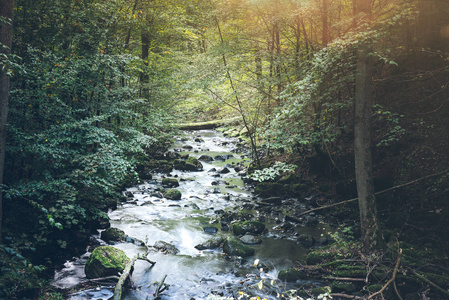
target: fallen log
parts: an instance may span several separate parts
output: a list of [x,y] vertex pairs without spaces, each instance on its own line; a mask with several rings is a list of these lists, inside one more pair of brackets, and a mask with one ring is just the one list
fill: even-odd
[[114,290],[114,295],[113,300],[121,300],[123,286],[128,278],[129,276],[129,279],[131,275],[130,274],[135,262],[136,261],[138,256],[135,256],[126,266],[121,276],[120,277],[118,282]]
[[175,127],[181,130],[195,130],[210,129],[214,129],[221,126],[234,122],[238,121],[242,118],[240,117],[234,117],[234,118],[222,120],[215,120],[207,122],[188,123],[182,124],[174,124],[174,128]]

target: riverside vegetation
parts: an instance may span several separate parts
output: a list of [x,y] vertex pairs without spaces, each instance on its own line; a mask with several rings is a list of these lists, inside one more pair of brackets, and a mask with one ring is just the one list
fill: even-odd
[[[198,168],[200,161],[170,155],[167,150],[185,124],[202,122],[200,128],[217,127],[228,136],[241,138],[250,150],[246,182],[262,200],[258,203],[268,211],[274,207],[283,211],[277,229],[283,232],[320,221],[330,226],[322,239],[309,236],[295,237],[296,242],[311,253],[277,275],[280,280],[293,283],[318,278],[324,287],[295,286],[295,290],[278,297],[303,298],[424,299],[448,299],[449,267],[447,262],[449,167],[448,153],[449,11],[448,1],[278,0],[237,1],[183,0],[113,0],[5,0],[0,2],[0,190],[0,299],[62,299],[66,296],[48,283],[64,261],[83,254],[96,232],[111,227],[108,212],[126,200],[125,189],[152,178],[150,174]],[[179,199],[174,183],[166,181],[162,197]],[[235,231],[245,228],[248,223],[234,223]],[[235,298],[256,296],[236,292]],[[260,289],[268,289],[269,283],[261,281]],[[241,222],[256,220],[241,218]]]

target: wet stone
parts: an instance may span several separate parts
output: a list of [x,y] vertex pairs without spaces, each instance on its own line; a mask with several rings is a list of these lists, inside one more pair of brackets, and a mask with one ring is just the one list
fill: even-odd
[[309,248],[313,246],[315,242],[314,238],[311,235],[307,234],[301,234],[298,238],[298,243],[305,247]]
[[163,178],[162,181],[162,186],[165,187],[173,188],[174,187],[178,187],[179,185],[179,183],[177,179],[173,178]]
[[169,243],[162,241],[158,241],[153,245],[153,249],[154,248],[160,252],[164,253],[165,254],[171,254],[175,255],[175,254],[179,253],[179,250],[173,245]]
[[254,255],[254,249],[244,244],[233,238],[227,238],[223,245],[223,252],[231,256],[238,256],[245,257],[249,256]]
[[205,233],[211,234],[215,234],[219,231],[218,230],[216,227],[212,226],[206,226],[208,227],[204,227],[203,229]]
[[261,244],[262,242],[262,241],[259,237],[252,235],[246,234],[240,238],[240,240],[243,244],[250,245],[254,245]]
[[198,160],[203,161],[212,161],[214,160],[211,156],[207,155],[201,155],[198,159]]

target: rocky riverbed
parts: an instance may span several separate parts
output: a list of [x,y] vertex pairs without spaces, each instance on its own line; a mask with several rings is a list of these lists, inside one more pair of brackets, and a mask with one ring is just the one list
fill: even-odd
[[[190,132],[179,138],[170,151],[164,154],[168,162],[162,162],[159,171],[147,174],[145,181],[124,191],[127,200],[109,215],[112,230],[103,231],[98,237],[99,245],[108,243],[125,252],[128,257],[148,253],[147,258],[157,263],[153,267],[144,261],[137,261],[132,277],[137,287],[125,295],[125,299],[151,299],[155,283],[166,276],[165,282],[170,288],[162,293],[162,299],[205,299],[214,295],[234,297],[238,291],[274,299],[285,290],[306,285],[323,286],[320,281],[277,276],[297,263],[304,263],[309,250],[328,244],[330,227],[318,216],[313,213],[300,217],[294,217],[296,211],[302,211],[313,207],[313,195],[304,195],[304,191],[300,191],[301,199],[275,190],[273,195],[264,191],[264,198],[258,197],[243,181],[250,156],[236,139],[228,138],[215,131],[203,130]],[[54,285],[63,288],[69,288],[83,280],[85,259],[90,251],[83,258],[67,263],[65,268],[56,274]],[[72,294],[69,299],[106,299],[110,296],[112,286],[106,285]]]

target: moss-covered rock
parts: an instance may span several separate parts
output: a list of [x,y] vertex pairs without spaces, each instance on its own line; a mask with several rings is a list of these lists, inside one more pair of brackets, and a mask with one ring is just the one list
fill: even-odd
[[173,178],[163,178],[162,181],[162,186],[165,187],[173,188],[174,187],[178,187],[179,185],[179,181],[177,179]]
[[125,269],[127,263],[131,260],[126,256],[125,251],[109,246],[100,246],[94,250],[89,258],[86,263],[85,268],[85,274],[88,279],[105,277],[117,275]]
[[173,169],[173,164],[166,160],[150,160],[147,165],[150,170],[158,172],[167,174],[171,172]]
[[238,256],[245,257],[249,256],[254,255],[254,249],[248,246],[241,243],[237,240],[233,238],[230,238],[226,239],[223,245],[223,252],[231,256]]
[[122,241],[125,239],[126,235],[123,231],[117,228],[113,228],[111,227],[103,231],[102,231],[100,236],[102,240],[103,240],[106,242],[117,242]]
[[210,239],[203,243],[196,245],[195,248],[199,250],[212,249],[216,249],[220,247],[221,247],[225,240],[223,237],[215,237],[211,239]]
[[232,224],[232,230],[235,236],[236,235],[244,235],[247,233],[258,235],[263,233],[265,230],[265,226],[263,223],[256,221],[246,221],[242,222],[237,222]]
[[309,253],[306,258],[306,261],[308,265],[315,265],[323,263],[328,262],[335,259],[335,253],[320,251],[319,249],[318,251],[314,251]]
[[281,270],[278,274],[278,279],[289,282],[294,282],[301,279],[309,279],[307,275],[302,271],[297,269],[291,268],[289,269],[285,269]]
[[187,171],[201,171],[203,170],[203,166],[201,162],[197,159],[194,157],[188,157],[186,161],[185,167]]
[[334,281],[331,286],[332,292],[339,293],[341,292],[345,293],[349,293],[349,294],[356,291],[357,289],[356,285],[354,283],[350,282]]
[[164,196],[165,198],[173,200],[180,200],[182,196],[182,194],[179,190],[175,189],[167,189],[169,190],[165,191]]

